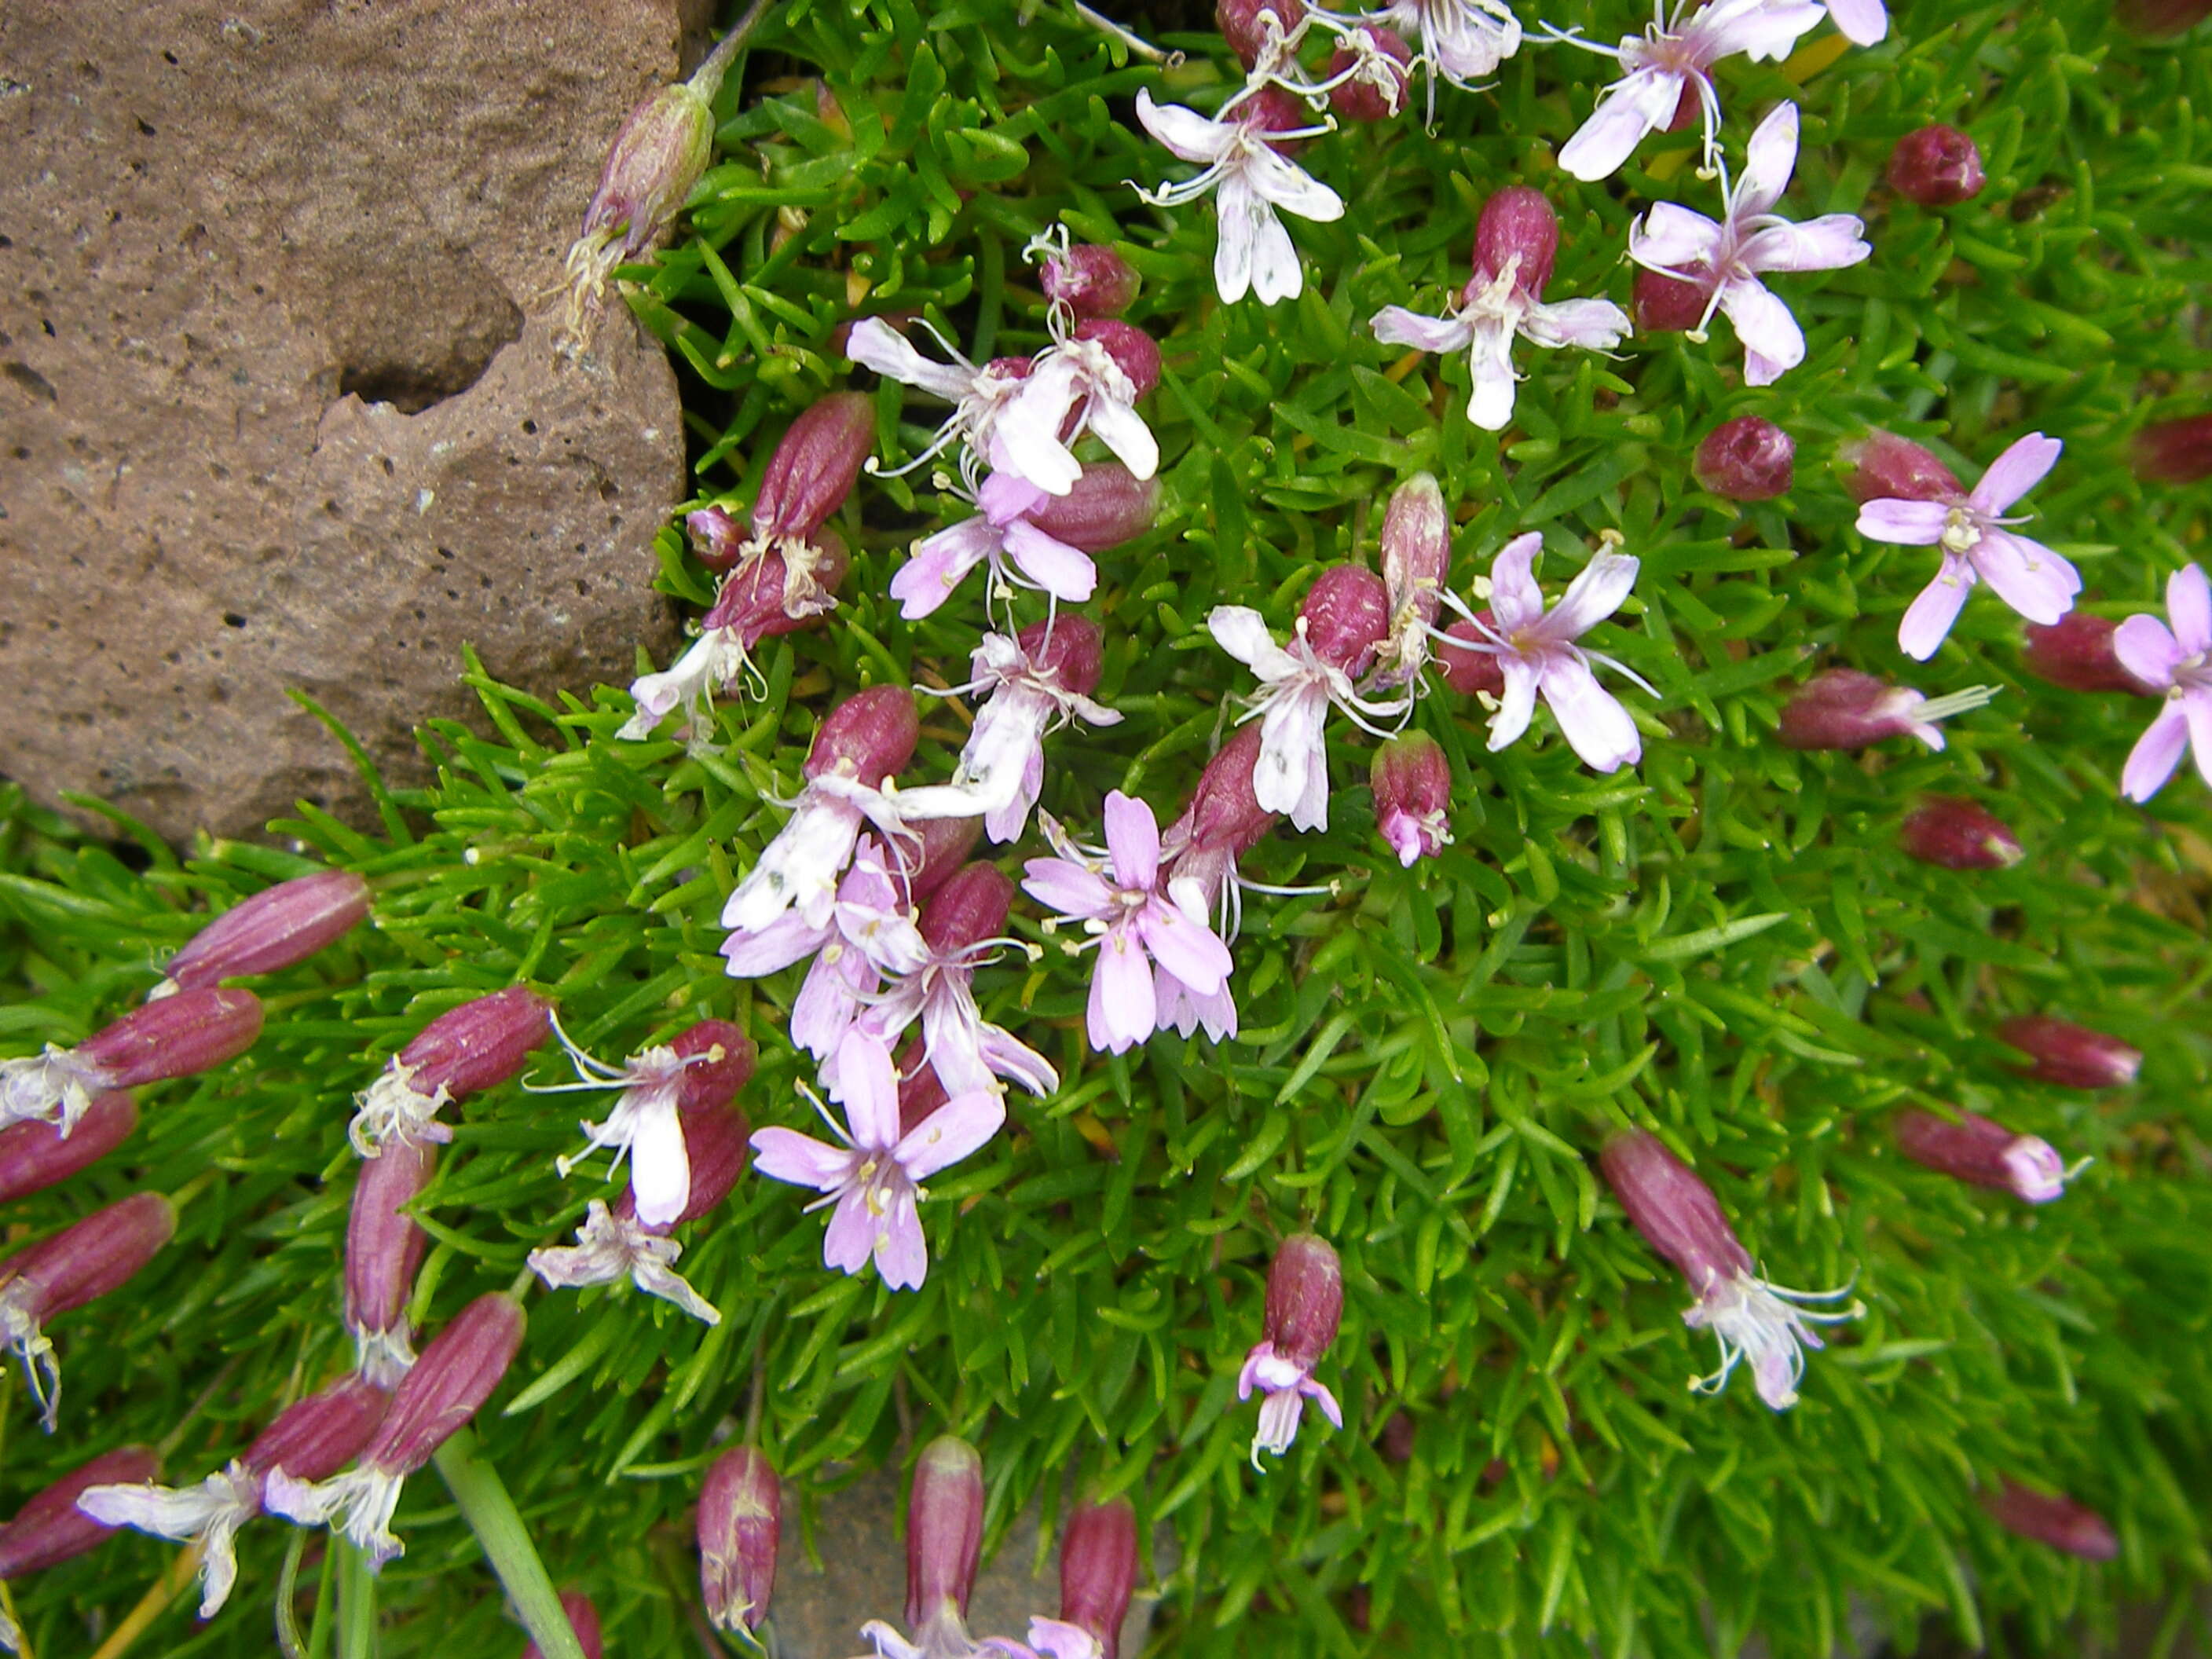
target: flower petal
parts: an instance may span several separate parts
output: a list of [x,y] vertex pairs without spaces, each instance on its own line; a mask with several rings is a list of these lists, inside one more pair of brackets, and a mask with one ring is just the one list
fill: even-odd
[[1131,404],[1121,402],[1094,390],[1088,405],[1087,422],[1090,429],[1137,479],[1150,479],[1157,472],[1159,457],[1157,441],[1150,428]]
[[1575,299],[1532,306],[1520,329],[1524,337],[1547,349],[1571,345],[1601,350],[1612,349],[1633,331],[1628,313],[1611,301],[1590,299]]
[[1200,994],[1212,994],[1224,987],[1234,966],[1229,948],[1206,925],[1194,920],[1172,903],[1155,896],[1139,914],[1136,927],[1149,953],[1185,985]]
[[1274,206],[1314,222],[1329,222],[1342,217],[1344,201],[1334,189],[1316,179],[1269,146],[1262,144],[1251,153],[1243,172],[1258,195]]
[[1757,231],[1744,241],[1738,254],[1742,266],[1756,272],[1811,272],[1844,268],[1870,258],[1871,246],[1864,240],[1863,222],[1854,216],[1836,213],[1799,223],[1777,222]]
[[1629,257],[1647,269],[1678,272],[1690,266],[1712,261],[1723,238],[1721,226],[1704,216],[1671,203],[1656,204],[1632,224],[1628,242]]
[[909,1188],[893,1191],[878,1225],[874,1243],[875,1263],[884,1285],[890,1290],[919,1289],[926,1280],[928,1259],[926,1238],[919,1220],[917,1197]]
[[975,378],[975,369],[964,362],[956,365],[940,364],[923,356],[902,335],[880,319],[868,317],[857,323],[848,333],[846,355],[851,361],[901,382],[929,392],[949,402],[957,402],[967,393]]
[[1468,410],[1469,422],[1482,431],[1501,431],[1510,423],[1516,399],[1518,380],[1510,356],[1513,333],[1492,322],[1486,322],[1474,330],[1470,358],[1471,393]]
[[1507,639],[1540,619],[1543,611],[1542,594],[1533,575],[1534,561],[1541,546],[1541,532],[1529,532],[1510,540],[1493,558],[1490,576],[1491,586],[1490,605],[1495,631]]
[[758,977],[778,972],[819,950],[830,937],[830,928],[809,925],[799,915],[787,911],[765,927],[752,933],[732,933],[720,949],[726,960],[726,973],[733,977]]
[[1939,542],[1948,522],[1951,508],[1943,502],[1880,497],[1862,505],[1856,526],[1859,534],[1873,540],[1907,545],[1933,545]]
[[1496,659],[1505,684],[1497,712],[1490,719],[1487,748],[1493,752],[1504,749],[1524,733],[1531,721],[1540,679],[1535,669],[1521,656],[1501,654]]
[[1246,198],[1255,205],[1249,231],[1252,292],[1263,306],[1272,306],[1284,300],[1297,298],[1303,291],[1303,270],[1297,252],[1281,221],[1256,194]]
[[2167,583],[2167,606],[2173,636],[2186,657],[2212,650],[2212,583],[2203,568],[2193,563],[2173,574]]
[[1770,362],[1778,373],[1797,366],[1806,354],[1802,333],[1785,303],[1754,279],[1735,277],[1724,282],[1720,290],[1719,308],[1729,317],[1746,349]]
[[1103,938],[1095,965],[1088,1009],[1088,1034],[1094,1050],[1119,1054],[1146,1038],[1152,1032],[1157,1006],[1152,973],[1131,928],[1115,927]]
[[1975,570],[1966,563],[1947,554],[1936,575],[1914,600],[1901,620],[1899,635],[1899,649],[1916,660],[1924,661],[1932,657],[1948,635],[1977,580]]
[[1671,118],[1686,78],[1679,74],[1649,68],[1635,70],[1605,90],[1588,118],[1559,153],[1558,163],[1565,171],[1583,182],[1597,182],[1615,173],[1644,137]]
[[1302,671],[1298,660],[1277,644],[1265,620],[1256,610],[1237,605],[1218,605],[1208,613],[1206,627],[1218,644],[1225,651],[1252,669],[1261,679],[1271,682],[1293,677]]
[[902,617],[911,622],[930,615],[945,601],[965,576],[1002,544],[1000,532],[981,514],[915,542],[908,559],[889,584],[890,596],[902,603]]
[[1097,568],[1091,556],[1055,538],[1024,519],[1016,520],[1006,528],[1005,540],[1006,552],[1024,575],[1043,590],[1066,603],[1081,603],[1091,597],[1097,584]]
[[1183,106],[1156,104],[1148,88],[1139,88],[1135,110],[1140,123],[1152,137],[1182,160],[1207,165],[1218,160],[1237,139],[1233,124],[1213,121]]
[[1641,566],[1638,557],[1603,551],[1594,555],[1587,566],[1578,574],[1557,605],[1535,630],[1546,640],[1557,643],[1569,643],[1616,612],[1632,590]]
[[878,1229],[866,1194],[856,1188],[840,1198],[834,1208],[824,1235],[823,1260],[826,1267],[851,1274],[858,1273],[867,1264],[876,1247]]
[[836,1190],[850,1176],[856,1164],[856,1156],[848,1149],[830,1146],[784,1127],[771,1127],[757,1131],[750,1138],[755,1170],[773,1179],[825,1191]]
[[1610,773],[1640,759],[1640,735],[1623,704],[1601,686],[1586,664],[1574,657],[1564,654],[1547,663],[1540,684],[1544,698],[1553,712],[1562,732],[1578,757],[1595,770]]
[[630,1147],[631,1184],[638,1221],[649,1227],[672,1226],[683,1214],[690,1196],[690,1167],[678,1112],[672,1098],[646,1107],[636,1115]]
[[1840,33],[1856,46],[1868,46],[1876,44],[1887,34],[1888,19],[1883,0],[1828,0],[1827,10]]
[[2062,441],[2033,432],[2011,444],[1990,465],[1968,495],[1971,504],[1990,516],[2002,514],[2045,477],[2057,460],[2063,448]]
[[1002,1097],[994,1090],[980,1090],[956,1096],[938,1109],[899,1141],[891,1156],[913,1180],[919,1182],[974,1153],[990,1140],[1005,1123],[1006,1113]]
[[1263,227],[1276,225],[1271,210],[1239,173],[1230,173],[1223,176],[1217,194],[1217,245],[1213,270],[1218,294],[1224,304],[1238,303],[1251,289],[1255,256]]
[[2122,775],[2122,791],[2130,799],[2141,803],[2150,800],[2171,777],[2191,739],[2190,719],[2180,700],[2167,702],[2131,750]]
[[1024,863],[1024,890],[1038,902],[1062,917],[1079,919],[1105,918],[1115,908],[1112,890],[1099,874],[1070,860],[1056,857],[1030,859]]
[[1745,166],[1729,200],[1730,215],[1740,223],[1751,217],[1771,212],[1786,189],[1794,171],[1799,146],[1800,120],[1797,106],[1785,100],[1760,122],[1747,143]]
[[837,1073],[832,1097],[845,1107],[848,1124],[857,1148],[865,1153],[894,1146],[901,1135],[896,1073],[886,1045],[868,1032],[850,1030],[839,1042],[835,1054]]
[[1328,707],[1326,693],[1318,684],[1307,684],[1274,696],[1262,719],[1261,748],[1253,765],[1252,787],[1255,801],[1264,810],[1288,813],[1298,805],[1307,789],[1313,767],[1326,768],[1323,727]]
[[1469,326],[1457,319],[1432,317],[1395,305],[1383,307],[1370,320],[1371,330],[1379,343],[1404,345],[1431,353],[1445,353],[1465,347],[1472,336]]
[[1115,790],[1108,794],[1103,811],[1106,839],[1116,882],[1123,888],[1143,890],[1151,886],[1157,877],[1160,843],[1155,815],[1147,803]]
[[2172,685],[2176,668],[2191,654],[2155,616],[2142,613],[2122,621],[2113,635],[2114,653],[2127,672],[2148,685],[2162,690]]
[[2082,584],[2079,574],[2068,560],[2039,543],[1999,528],[1986,529],[1967,556],[1979,574],[2008,605],[2030,622],[2048,627],[2070,611]]

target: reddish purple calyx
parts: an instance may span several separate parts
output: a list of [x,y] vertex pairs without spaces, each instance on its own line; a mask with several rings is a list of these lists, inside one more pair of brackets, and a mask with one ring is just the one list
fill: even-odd
[[1916,1109],[1899,1114],[1893,1128],[1899,1150],[1913,1162],[1970,1184],[2010,1192],[2026,1202],[2041,1204],[2062,1196],[2068,1175],[2063,1161],[2050,1144],[2036,1137],[2020,1134],[1988,1118],[1961,1111],[1954,1121]]
[[2027,1074],[2040,1081],[2076,1090],[2091,1091],[2124,1086],[2134,1083],[2143,1060],[2142,1053],[2118,1039],[2047,1014],[2009,1017],[1996,1028],[1998,1038],[2031,1058]]
[[1787,492],[1793,481],[1795,444],[1788,434],[1772,422],[1755,416],[1743,416],[1723,423],[1706,436],[1696,453],[1692,471],[1700,485],[1711,493],[1733,501],[1767,501]]
[[1925,802],[1907,816],[1901,825],[1899,839],[1903,851],[1922,861],[1956,871],[2002,869],[2019,862],[2024,854],[2020,842],[2007,824],[1973,802],[1949,798],[1937,798]]
[[204,927],[167,964],[163,988],[156,988],[157,998],[176,990],[212,987],[223,979],[273,972],[298,964],[348,933],[368,916],[371,895],[366,880],[351,872],[328,871],[285,882],[248,898]]
[[441,1107],[511,1080],[520,1073],[530,1054],[551,1036],[551,1004],[525,987],[513,987],[461,1005],[434,1019],[393,1059],[371,1087],[362,1093],[349,1136],[362,1158],[375,1158],[386,1140],[392,1139],[442,1143],[451,1141],[453,1131],[435,1116]]
[[2048,683],[2069,690],[2086,693],[2121,693],[2146,697],[2160,696],[2159,690],[2136,678],[2119,660],[2113,640],[2118,625],[2108,619],[2090,615],[2077,608],[2051,626],[2029,623],[2025,629],[2024,662],[2030,671]]
[[1948,206],[1960,204],[1979,194],[1986,180],[1979,150],[1966,132],[1937,123],[1918,129],[1899,140],[1887,167],[1887,181],[1900,195],[1923,206]]
[[781,1531],[781,1485],[769,1457],[755,1446],[739,1446],[724,1453],[711,1467],[702,1491],[696,1523],[702,1595],[710,1621],[722,1631],[756,1630],[767,1614],[773,1590]]
[[1074,245],[1065,249],[1047,252],[1042,266],[1041,286],[1047,300],[1066,307],[1079,319],[1120,316],[1134,301],[1139,286],[1137,272],[1126,260],[1111,248],[1091,245]]

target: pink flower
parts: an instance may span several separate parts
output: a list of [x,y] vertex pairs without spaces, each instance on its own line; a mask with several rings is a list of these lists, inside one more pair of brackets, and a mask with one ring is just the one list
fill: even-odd
[[1079,923],[1098,947],[1088,1007],[1088,1036],[1093,1049],[1121,1054],[1152,1035],[1159,1006],[1151,966],[1153,963],[1202,997],[1224,994],[1233,964],[1227,948],[1205,925],[1205,900],[1194,882],[1175,882],[1172,895],[1159,890],[1159,831],[1149,805],[1116,791],[1107,797],[1104,811],[1108,850],[1103,853],[1078,847],[1048,814],[1040,818],[1057,856],[1028,860],[1024,887],[1036,899],[1057,913],[1059,923]]
[[1827,10],[1841,34],[1857,46],[1869,46],[1878,43],[1887,35],[1888,22],[1884,0],[1828,0]]
[[927,1195],[919,1182],[982,1147],[1005,1122],[1005,1107],[995,1091],[975,1091],[954,1097],[908,1134],[900,1134],[897,1081],[888,1051],[878,1039],[854,1030],[839,1045],[834,1097],[846,1107],[849,1129],[842,1128],[817,1105],[845,1146],[833,1146],[781,1127],[764,1128],[751,1137],[757,1170],[772,1178],[816,1188],[826,1195],[807,1207],[835,1206],[824,1240],[825,1266],[857,1274],[872,1257],[886,1286],[893,1290],[920,1287],[927,1276],[927,1244],[918,1216],[918,1202]]
[[1904,544],[1939,544],[1944,551],[1938,574],[1908,609],[1899,627],[1899,647],[1917,660],[1927,660],[1941,646],[1976,582],[1985,579],[2002,599],[2033,623],[2052,625],[2070,610],[2081,580],[2071,563],[2045,545],[2010,532],[2006,510],[2048,472],[2063,447],[2058,441],[2033,433],[2010,445],[1965,497],[1936,501],[1881,497],[1863,504],[1857,521],[1858,532],[1873,539]]
[[1688,92],[1693,92],[1703,114],[1706,165],[1714,161],[1721,112],[1711,68],[1723,58],[1741,53],[1756,61],[1784,58],[1799,36],[1816,26],[1825,13],[1818,0],[1711,0],[1685,18],[1687,0],[1680,0],[1668,23],[1655,21],[1641,36],[1624,36],[1616,49],[1582,40],[1571,32],[1552,31],[1553,39],[1615,58],[1626,72],[1604,91],[1592,113],[1558,155],[1560,167],[1578,179],[1592,183],[1612,176],[1647,135],[1668,125]]
[[1673,204],[1657,204],[1631,226],[1629,258],[1652,270],[1696,283],[1709,292],[1704,317],[1691,337],[1698,340],[1716,307],[1730,319],[1746,350],[1745,379],[1752,386],[1768,385],[1805,357],[1804,336],[1787,307],[1759,280],[1764,273],[1816,271],[1854,265],[1870,256],[1858,218],[1838,213],[1796,224],[1773,213],[1793,172],[1798,147],[1798,112],[1796,105],[1784,102],[1765,119],[1749,139],[1744,175],[1733,187],[1722,172],[1724,218],[1720,223]]
[[1265,1299],[1262,1340],[1249,1351],[1238,1376],[1238,1400],[1248,1400],[1256,1388],[1266,1394],[1250,1456],[1256,1468],[1262,1449],[1281,1456],[1294,1442],[1306,1398],[1311,1398],[1333,1426],[1342,1428],[1342,1413],[1332,1393],[1315,1378],[1313,1371],[1339,1333],[1343,1300],[1341,1264],[1333,1247],[1313,1233],[1297,1233],[1283,1239],[1270,1266]]
[[[1499,0],[1389,0],[1372,15],[1397,32],[1419,38],[1421,58],[1436,76],[1462,88],[1492,74],[1502,61],[1515,55],[1522,39],[1522,27],[1510,9]],[[1433,87],[1431,83],[1430,113],[1433,118]]]
[[[1533,531],[1509,542],[1492,562],[1488,623],[1475,623],[1485,638],[1467,647],[1495,658],[1505,686],[1490,724],[1489,749],[1494,752],[1510,745],[1528,729],[1540,693],[1557,718],[1561,732],[1582,761],[1598,771],[1611,772],[1640,760],[1640,739],[1634,722],[1620,702],[1600,686],[1589,665],[1592,659],[1624,673],[1649,692],[1653,689],[1619,662],[1574,643],[1580,636],[1615,612],[1628,596],[1640,568],[1637,558],[1602,550],[1594,556],[1554,608],[1547,614],[1533,569],[1542,537]],[[1447,635],[1444,644],[1455,647],[1461,641]]]
[[2175,770],[2185,747],[2192,746],[2199,773],[2212,785],[2212,586],[2201,567],[2192,564],[2170,576],[2166,591],[2171,630],[2149,614],[2131,617],[2120,625],[2113,639],[2120,665],[2145,684],[2166,694],[2167,701],[2133,749],[2123,772],[2122,788],[2130,799],[2142,803],[2154,797]]
[[954,410],[921,451],[886,477],[914,471],[957,444],[964,448],[961,469],[972,490],[982,470],[1019,471],[1000,439],[1000,422],[1024,382],[1030,367],[1025,360],[994,361],[980,368],[963,356],[925,321],[921,323],[953,361],[943,365],[927,358],[881,318],[867,318],[857,322],[849,331],[846,349],[850,360],[890,378],[927,392],[954,405]]
[[1067,331],[1056,311],[1047,315],[1054,343],[1036,357],[1031,372],[1014,395],[998,434],[1010,471],[1051,495],[1066,495],[1084,471],[1070,447],[1085,433],[1093,434],[1139,480],[1152,478],[1159,463],[1157,442],[1134,404],[1157,385],[1158,353],[1149,337],[1126,321],[1091,319]]
[[1303,274],[1297,252],[1275,212],[1277,207],[1311,221],[1331,222],[1343,216],[1344,203],[1334,190],[1313,179],[1273,147],[1282,139],[1311,136],[1327,129],[1295,127],[1295,100],[1253,96],[1229,119],[1210,119],[1181,105],[1155,105],[1149,88],[1139,88],[1136,113],[1147,131],[1181,160],[1200,164],[1204,170],[1188,181],[1138,192],[1150,205],[1180,206],[1217,189],[1218,240],[1213,276],[1223,302],[1233,304],[1252,292],[1267,307],[1303,292]]
[[1370,769],[1378,830],[1400,859],[1402,866],[1410,867],[1424,857],[1434,856],[1453,840],[1449,823],[1451,786],[1448,763],[1440,747],[1425,732],[1415,732],[1393,738],[1376,749]]

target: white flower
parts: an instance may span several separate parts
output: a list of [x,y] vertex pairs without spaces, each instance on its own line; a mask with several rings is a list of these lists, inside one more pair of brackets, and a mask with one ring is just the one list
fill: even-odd
[[[979,368],[952,348],[925,320],[921,322],[953,362],[942,365],[923,356],[900,333],[879,319],[867,318],[854,325],[846,348],[849,359],[897,381],[930,392],[954,404],[954,410],[921,453],[887,476],[896,476],[916,469],[957,443],[965,446],[962,468],[973,489],[981,464],[994,471],[1022,471],[1000,441],[1000,422],[1024,383],[1024,376],[989,363]],[[1052,493],[1065,493],[1066,483],[1054,490],[1042,478],[1031,481]]]
[[1101,338],[1079,338],[1061,328],[1057,313],[1048,316],[1055,343],[1038,356],[996,428],[997,441],[1012,471],[1052,495],[1066,495],[1082,472],[1070,447],[1086,432],[1093,433],[1139,480],[1152,477],[1159,463],[1157,442],[1142,416],[1133,408],[1139,391]]
[[[1370,17],[1404,35],[1418,36],[1421,56],[1435,74],[1455,87],[1466,87],[1494,73],[1501,62],[1515,54],[1522,42],[1522,29],[1511,10],[1498,0],[1390,0]],[[1430,113],[1433,116],[1433,86]]]
[[1519,258],[1508,258],[1505,268],[1486,280],[1480,275],[1468,285],[1462,307],[1446,319],[1426,316],[1397,306],[1385,307],[1370,321],[1376,340],[1438,353],[1470,349],[1472,391],[1468,413],[1471,422],[1487,431],[1500,431],[1510,422],[1518,377],[1510,351],[1516,336],[1548,350],[1571,345],[1601,350],[1613,349],[1632,329],[1627,313],[1609,301],[1572,300],[1547,304],[1530,295],[1519,282]]
[[673,1270],[684,1248],[675,1239],[643,1225],[638,1218],[616,1216],[602,1200],[589,1203],[586,1222],[577,1231],[575,1246],[539,1249],[530,1253],[526,1264],[549,1288],[575,1288],[611,1282],[627,1276],[638,1291],[664,1299],[709,1326],[720,1323],[720,1313]]

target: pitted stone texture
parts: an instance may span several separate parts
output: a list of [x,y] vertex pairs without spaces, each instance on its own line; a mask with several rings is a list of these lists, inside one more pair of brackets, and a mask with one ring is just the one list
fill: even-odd
[[169,835],[251,833],[302,796],[359,818],[366,803],[343,751],[285,692],[302,689],[349,726],[395,781],[423,775],[412,731],[426,717],[469,714],[459,647],[473,642],[493,675],[544,694],[629,678],[638,644],[662,653],[675,636],[668,607],[650,592],[652,536],[685,489],[682,421],[665,358],[617,308],[589,369],[561,363],[550,338],[561,264],[611,137],[635,101],[678,72],[681,41],[707,7],[695,0],[13,0],[0,17],[0,769],[49,801],[67,788],[103,795]]

